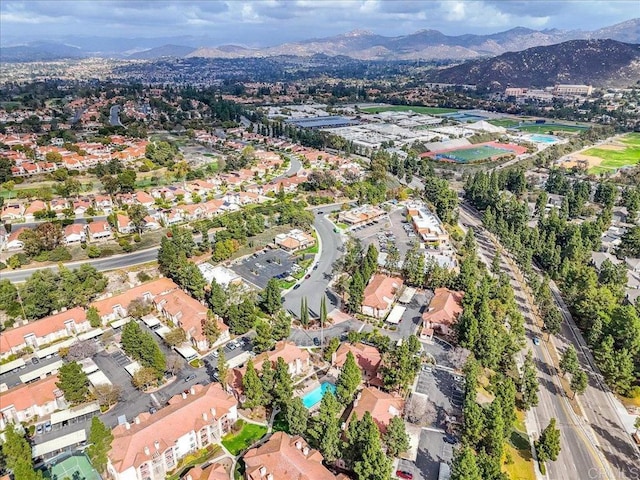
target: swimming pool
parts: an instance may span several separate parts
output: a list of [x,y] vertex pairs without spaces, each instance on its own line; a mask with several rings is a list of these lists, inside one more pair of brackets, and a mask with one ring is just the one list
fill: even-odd
[[304,406],[308,409],[310,409],[320,402],[325,393],[328,391],[335,395],[336,389],[335,385],[329,382],[324,382],[313,390],[304,395],[302,399]]
[[540,143],[555,143],[558,139],[554,136],[548,135],[544,135],[534,134],[529,136],[530,139],[535,142]]

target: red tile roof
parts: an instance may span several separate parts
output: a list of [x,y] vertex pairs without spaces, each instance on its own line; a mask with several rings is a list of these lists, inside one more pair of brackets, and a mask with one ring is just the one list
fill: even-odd
[[392,395],[375,388],[365,387],[360,393],[355,401],[347,423],[354,417],[360,420],[367,411],[371,414],[381,433],[384,433],[391,419],[396,416],[401,416],[403,411],[405,402],[403,398],[398,396]]
[[244,457],[246,468],[246,479],[251,480],[266,480],[271,473],[273,480],[336,480],[335,476],[322,464],[323,456],[316,450],[310,448],[305,440],[299,436],[292,437],[284,432],[277,432],[262,446],[249,450]]
[[430,303],[428,310],[424,312],[422,316],[423,322],[435,325],[441,325],[450,326],[455,323],[458,316],[463,310],[461,303],[464,293],[458,291],[454,291],[444,288],[439,288],[435,290],[435,294]]
[[390,277],[380,274],[376,274],[371,280],[364,290],[364,295],[363,306],[374,308],[379,310],[383,310],[387,309],[393,300],[397,291],[403,286],[403,280],[398,277]]
[[23,384],[2,393],[2,399],[0,406],[3,409],[12,405],[18,411],[22,411],[34,406],[42,406],[53,401],[58,397],[62,396],[62,392],[58,388],[56,384],[58,377],[54,375],[28,384]]

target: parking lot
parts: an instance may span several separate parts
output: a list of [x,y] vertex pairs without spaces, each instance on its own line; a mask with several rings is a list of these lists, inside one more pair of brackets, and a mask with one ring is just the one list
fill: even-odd
[[450,462],[453,457],[453,445],[449,444],[444,441],[444,434],[438,431],[423,429],[421,432],[417,457],[415,462],[403,459],[399,460],[398,469],[412,473],[414,480],[437,480],[440,466],[440,462]]
[[405,216],[405,208],[394,206],[387,216],[372,225],[356,228],[351,231],[351,235],[361,240],[365,249],[369,244],[373,243],[380,252],[385,252],[388,243],[390,242],[396,245],[400,253],[400,258],[402,259],[413,243],[419,240],[414,231],[410,223],[407,222]]
[[436,367],[428,371],[421,371],[419,374],[416,392],[427,396],[430,401],[434,403],[438,411],[438,418],[444,418],[444,414],[459,416],[463,398],[464,386],[462,382],[456,380],[455,376],[448,371]]
[[295,263],[292,256],[288,253],[281,249],[263,250],[250,256],[238,263],[230,268],[248,282],[262,289],[266,287],[269,279],[277,277],[285,278],[294,272],[294,268]]

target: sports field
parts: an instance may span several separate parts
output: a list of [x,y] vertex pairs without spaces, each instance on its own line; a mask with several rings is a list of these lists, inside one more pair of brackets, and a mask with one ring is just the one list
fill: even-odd
[[[607,173],[613,173],[619,168],[632,165],[636,165],[640,163],[640,133],[630,133],[621,138],[606,144],[581,152],[581,155],[597,160],[589,163],[592,167],[588,169],[588,173],[594,174]],[[600,159],[599,163],[596,161]]]
[[460,163],[471,163],[488,159],[510,153],[510,151],[484,145],[482,146],[463,149],[459,149],[454,151],[438,154],[434,157],[439,160],[451,160]]
[[457,112],[456,109],[443,108],[435,107],[415,106],[407,105],[393,105],[391,106],[362,108],[361,110],[365,112],[375,114],[383,112],[393,111],[402,112],[412,111],[416,113],[423,114],[439,114]]
[[548,123],[544,124],[526,124],[521,126],[513,127],[523,132],[532,133],[545,134],[549,132],[579,132],[587,129],[588,127],[576,125],[571,125],[552,123]]
[[510,119],[492,119],[487,122],[493,125],[502,127],[507,128],[516,127],[520,122],[516,120]]
[[97,472],[91,465],[86,455],[81,454],[79,455],[73,455],[61,461],[53,463],[45,472],[44,477],[53,480],[64,480],[67,478],[75,480],[101,480],[100,476]]

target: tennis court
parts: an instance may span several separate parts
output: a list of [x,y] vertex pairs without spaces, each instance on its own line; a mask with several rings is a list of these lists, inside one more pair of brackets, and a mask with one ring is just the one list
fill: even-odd
[[52,480],[63,480],[67,479],[76,480],[101,480],[100,476],[97,472],[91,465],[86,455],[82,454],[74,454],[69,457],[60,461],[54,461],[45,472],[45,478]]
[[508,154],[513,152],[507,149],[501,149],[486,145],[463,149],[456,149],[458,150],[442,153],[435,154],[435,159],[440,160],[447,160],[459,163],[471,163],[481,161]]

